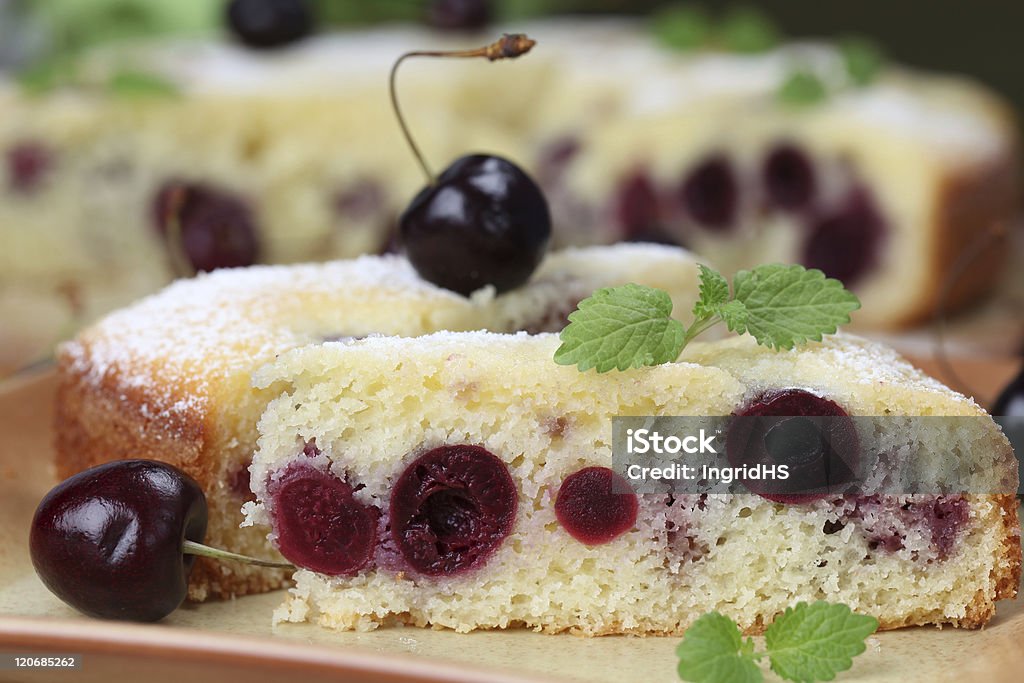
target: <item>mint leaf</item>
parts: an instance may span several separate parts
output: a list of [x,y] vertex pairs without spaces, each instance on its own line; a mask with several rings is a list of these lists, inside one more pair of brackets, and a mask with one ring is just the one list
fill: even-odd
[[670,297],[665,291],[635,284],[601,289],[579,303],[578,309],[569,315],[569,324],[560,334],[562,343],[554,355],[554,362],[565,365],[576,365],[582,372],[595,367],[599,374],[613,369],[624,370],[637,367],[655,365],[674,361],[682,350],[685,332],[684,325],[670,317],[673,305]]
[[20,72],[16,76],[16,80],[25,93],[32,95],[40,95],[74,82],[77,77],[77,71],[75,63],[70,59],[62,57],[55,57],[48,60],[39,62]]
[[699,49],[709,42],[713,29],[711,20],[701,8],[691,5],[675,5],[667,8],[657,13],[653,18],[652,29],[657,40],[667,47],[682,51]]
[[818,76],[809,71],[803,70],[798,70],[791,73],[781,84],[777,93],[778,99],[785,104],[796,106],[807,106],[817,104],[827,99],[828,94],[825,85]]
[[765,632],[765,640],[773,671],[785,679],[799,683],[832,680],[838,672],[849,669],[852,664],[851,658],[865,651],[864,639],[878,629],[878,622],[874,617],[852,613],[846,605],[820,601],[810,604],[800,602],[775,619]]
[[777,45],[781,38],[779,30],[771,20],[762,12],[754,7],[743,7],[732,11],[724,19],[720,28],[720,41],[724,47],[734,52],[751,54],[768,51]]
[[738,333],[742,333],[746,328],[746,323],[748,316],[746,306],[741,302],[737,300],[733,300],[721,306],[717,309],[717,313],[727,326],[729,330]]
[[716,271],[702,264],[699,264],[699,291],[700,297],[694,306],[693,311],[694,316],[699,318],[717,314],[719,308],[729,300],[730,294],[728,282],[725,277]]
[[681,679],[698,683],[759,683],[764,679],[754,660],[760,656],[753,653],[753,641],[748,637],[745,642],[736,623],[718,612],[709,612],[698,618],[687,630],[676,651],[679,658],[678,672]]
[[159,75],[138,71],[121,70],[115,73],[109,80],[107,84],[110,91],[116,95],[134,97],[151,97],[156,96],[160,97],[175,96],[179,95],[179,89],[174,83]]
[[877,44],[865,38],[853,37],[842,41],[839,47],[845,70],[854,84],[858,86],[866,86],[874,81],[884,64],[884,56]]
[[745,331],[755,337],[758,343],[774,348],[788,349],[811,340],[820,341],[823,334],[835,332],[840,324],[849,322],[851,312],[859,308],[860,303],[856,296],[845,289],[840,281],[828,278],[821,271],[797,265],[774,264],[757,267],[749,271],[739,271],[734,280],[734,297],[744,305],[746,310]]

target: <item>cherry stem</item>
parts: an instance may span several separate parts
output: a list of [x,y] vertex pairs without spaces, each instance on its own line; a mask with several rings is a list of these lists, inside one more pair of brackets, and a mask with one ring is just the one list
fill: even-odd
[[295,569],[294,565],[284,562],[276,562],[258,559],[208,546],[189,540],[184,540],[182,550],[183,553],[192,555],[208,557],[220,560],[232,560],[252,565],[265,567]]
[[401,111],[396,91],[396,76],[400,65],[408,58],[417,57],[486,58],[490,61],[515,58],[527,53],[537,43],[523,34],[504,34],[498,40],[486,46],[474,49],[443,51],[412,51],[402,54],[392,66],[389,77],[389,89],[392,106],[404,136],[424,173],[429,185],[435,184],[435,177],[409,130]]

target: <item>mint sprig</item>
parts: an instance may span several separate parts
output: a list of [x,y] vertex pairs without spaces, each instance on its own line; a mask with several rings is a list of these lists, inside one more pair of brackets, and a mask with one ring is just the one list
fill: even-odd
[[877,44],[867,39],[858,37],[850,37],[840,41],[839,48],[844,67],[850,79],[854,85],[862,87],[869,85],[877,78],[885,63],[884,54]]
[[813,105],[823,102],[828,98],[828,90],[821,78],[811,71],[803,69],[799,69],[790,73],[780,84],[776,94],[778,100],[784,104],[797,107]]
[[676,358],[684,340],[685,329],[681,323],[671,317],[673,304],[666,291],[634,284],[601,289],[579,303],[578,309],[569,315],[570,324],[562,332],[562,344],[553,357],[558,364],[575,365],[582,371],[594,368],[600,373],[615,369],[621,370],[670,362]]
[[757,652],[752,638],[743,639],[737,624],[717,611],[704,614],[691,625],[677,649],[679,659],[678,672],[681,679],[698,683],[760,683],[764,676],[756,663],[767,655],[772,670],[782,678],[799,683],[833,680],[837,673],[851,668],[853,658],[866,650],[864,640],[878,629],[878,621],[874,617],[853,613],[847,605],[818,601],[813,603],[800,602],[777,617],[765,632],[765,652]]
[[772,264],[737,273],[732,291],[725,277],[707,266],[700,265],[699,297],[692,310],[694,318],[689,327],[671,318],[673,304],[667,293],[659,289],[633,284],[599,290],[579,304],[578,309],[569,315],[569,323],[561,332],[561,344],[554,356],[555,363],[577,366],[582,372],[593,368],[600,372],[656,365],[674,361],[691,340],[717,323],[724,323],[732,332],[751,334],[759,344],[776,349],[787,349],[835,332],[839,325],[849,322],[851,312],[860,307],[860,301],[837,280],[827,278],[821,271],[797,265]]

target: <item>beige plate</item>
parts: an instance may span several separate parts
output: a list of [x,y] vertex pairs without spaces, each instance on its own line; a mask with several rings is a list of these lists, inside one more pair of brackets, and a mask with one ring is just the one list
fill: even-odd
[[[0,680],[123,681],[210,683],[300,680],[304,683],[332,680],[388,682],[404,681],[676,681],[674,650],[677,639],[657,638],[547,636],[524,631],[482,632],[465,635],[409,628],[384,629],[367,634],[335,633],[304,625],[270,626],[270,612],[282,599],[280,592],[226,602],[183,607],[157,626],[96,621],[79,616],[47,592],[32,570],[27,549],[28,526],[37,501],[54,482],[50,473],[53,375],[47,374],[9,386],[0,398],[0,652],[75,653],[85,655],[82,669],[72,672],[28,674],[0,670]],[[879,634],[840,681],[973,680],[1019,680],[1024,666],[1024,604],[1001,602],[996,618],[983,632],[916,628]],[[1012,368],[1003,365],[968,370],[980,393],[1006,380]]]

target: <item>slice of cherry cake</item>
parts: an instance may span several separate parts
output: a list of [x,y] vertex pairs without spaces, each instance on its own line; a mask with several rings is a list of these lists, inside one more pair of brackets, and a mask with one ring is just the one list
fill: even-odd
[[[653,244],[570,249],[550,254],[525,286],[497,297],[487,288],[467,298],[422,281],[407,261],[394,255],[318,264],[225,270],[177,283],[158,294],[103,319],[60,349],[56,428],[57,472],[62,479],[95,464],[122,458],[148,458],[166,461],[184,469],[203,486],[210,505],[208,542],[230,550],[256,556],[273,552],[261,533],[239,529],[241,504],[250,496],[247,470],[255,445],[257,420],[275,391],[251,388],[251,372],[290,348],[376,334],[415,336],[440,330],[552,331],[560,329],[578,301],[600,287],[636,282],[669,290],[676,302],[676,313],[685,316],[697,293],[696,261],[684,250]],[[199,559],[191,578],[190,597],[198,600],[264,591],[281,585],[286,578],[285,572]]]
[[837,600],[879,619],[883,628],[929,623],[979,627],[993,615],[996,600],[1015,596],[1021,567],[1017,508],[1013,494],[843,495],[777,503],[755,494],[618,493],[625,480],[611,470],[612,416],[779,414],[850,416],[891,415],[972,416],[971,429],[949,436],[948,450],[983,473],[990,491],[1015,490],[1017,477],[1009,444],[992,420],[974,403],[921,374],[884,346],[841,335],[794,351],[773,352],[744,337],[690,346],[679,362],[622,372],[586,373],[553,363],[556,335],[442,333],[416,338],[376,338],[295,349],[255,374],[256,385],[277,392],[261,419],[251,478],[257,500],[245,504],[246,524],[270,527],[269,539],[301,569],[275,622],[312,621],[331,628],[363,630],[398,623],[466,630],[523,626],[544,632],[678,634],[706,610],[718,610],[754,633],[798,600]]

